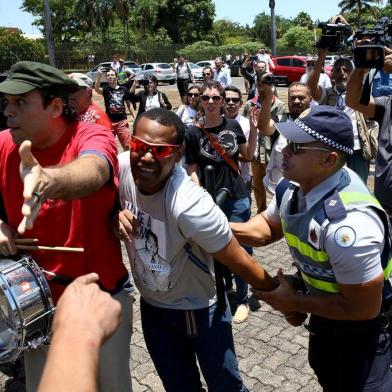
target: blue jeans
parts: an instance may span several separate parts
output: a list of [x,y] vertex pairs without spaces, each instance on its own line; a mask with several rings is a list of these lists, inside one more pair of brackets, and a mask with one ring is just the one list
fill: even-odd
[[352,155],[348,155],[347,158],[347,166],[357,174],[358,174],[360,178],[364,181],[365,185],[367,185],[367,180],[369,175],[370,165],[370,161],[365,159],[362,155],[362,151],[357,152],[357,151]]
[[208,308],[193,310],[180,310],[155,307],[141,299],[141,318],[144,337],[146,345],[166,392],[199,392],[203,390],[196,362],[196,356],[210,392],[248,392],[241,378],[235,353],[232,330],[230,309],[228,305],[224,314],[219,311],[216,303]]
[[[230,222],[245,222],[249,220],[251,215],[251,201],[250,197],[245,197],[237,199],[232,198],[228,198],[221,207],[222,210],[225,214]],[[246,281],[238,275],[234,274],[234,278],[236,283],[236,299],[238,305],[248,303],[248,285]],[[227,290],[232,287],[232,273],[228,268],[224,266],[223,269],[225,281],[225,289]],[[246,246],[242,246],[246,250],[248,254],[252,255],[253,251],[252,247]]]

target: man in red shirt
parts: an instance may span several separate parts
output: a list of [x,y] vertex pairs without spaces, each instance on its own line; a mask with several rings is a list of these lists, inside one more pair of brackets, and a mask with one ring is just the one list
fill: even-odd
[[[111,228],[111,217],[116,205],[118,176],[117,150],[112,134],[100,125],[76,121],[76,113],[68,104],[68,95],[77,89],[78,85],[62,72],[48,65],[34,62],[20,61],[13,66],[6,80],[0,84],[0,92],[4,94],[5,102],[4,112],[9,129],[0,133],[0,189],[4,210],[0,223],[0,254],[6,257],[17,252],[15,238],[21,236],[39,239],[39,244],[78,247],[83,247],[85,252],[77,254],[39,251],[31,252],[36,262],[47,271],[73,278],[93,271],[99,275],[101,287],[112,294],[122,304],[123,322],[119,329],[101,350],[100,383],[102,390],[119,391],[130,391],[129,358],[132,306],[124,287],[128,279],[128,273],[122,262],[120,245]],[[25,352],[26,386],[28,391],[36,391],[45,361],[47,346],[41,346],[35,350]],[[51,282],[50,286],[55,302],[64,290],[64,286]]]
[[74,108],[78,116],[78,120],[91,123],[99,124],[111,130],[112,124],[106,113],[96,104],[92,102],[92,96],[93,80],[86,75],[81,73],[72,73],[68,76],[77,83],[79,87],[76,91],[69,96],[69,105]]

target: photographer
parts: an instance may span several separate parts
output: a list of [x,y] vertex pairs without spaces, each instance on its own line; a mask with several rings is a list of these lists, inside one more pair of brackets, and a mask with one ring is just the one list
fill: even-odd
[[[351,74],[347,86],[347,103],[353,108],[368,117],[378,122],[380,127],[379,131],[378,148],[376,159],[375,175],[374,194],[385,210],[391,219],[392,217],[392,200],[391,196],[392,188],[392,156],[391,151],[392,147],[391,134],[392,130],[391,115],[392,95],[374,98],[372,96],[367,106],[360,103],[363,87],[363,81],[369,70],[364,68],[356,68]],[[385,46],[385,58],[383,70],[388,73],[392,73],[392,50]]]
[[363,143],[365,143],[364,136],[367,131],[364,127],[365,122],[362,115],[356,112],[352,107],[346,105],[346,95],[347,81],[353,69],[353,65],[350,59],[342,57],[335,61],[332,72],[332,81],[333,85],[330,89],[318,85],[321,70],[328,52],[328,48],[318,48],[318,56],[313,68],[309,74],[308,84],[311,90],[311,93],[314,99],[323,105],[333,106],[345,112],[350,118],[353,126],[354,138],[354,154],[347,157],[347,166],[359,175],[366,185],[370,166],[370,161],[363,156]]
[[[263,179],[266,173],[265,171],[268,163],[272,142],[270,136],[263,136],[259,131],[258,136],[255,158],[251,163],[253,178],[253,184],[254,194],[257,206],[257,214],[266,209],[266,190],[263,183]],[[257,76],[256,88],[257,92],[256,96],[245,104],[242,116],[249,117],[252,107],[262,107],[265,97],[265,90],[269,87],[265,82],[265,77],[271,75],[264,75],[260,73]],[[276,95],[273,94],[270,112],[271,114],[271,118],[278,122],[278,116],[287,112],[283,102],[278,99]]]

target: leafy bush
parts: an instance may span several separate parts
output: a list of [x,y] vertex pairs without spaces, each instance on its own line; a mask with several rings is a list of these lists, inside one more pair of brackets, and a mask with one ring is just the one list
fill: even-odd
[[33,40],[25,38],[19,33],[14,32],[10,32],[0,28],[0,70],[7,70],[16,62],[23,60],[45,62],[46,62],[44,41],[40,40]]
[[253,54],[257,52],[260,47],[266,47],[262,42],[247,42],[236,44],[230,44],[218,46],[214,45],[208,41],[199,41],[187,46],[179,51],[185,58],[195,62],[208,59],[213,59],[219,56],[224,57],[228,52],[233,56],[239,55],[246,51]]

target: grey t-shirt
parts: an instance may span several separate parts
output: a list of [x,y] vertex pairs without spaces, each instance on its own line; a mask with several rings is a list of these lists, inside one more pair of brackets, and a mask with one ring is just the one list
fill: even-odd
[[392,136],[391,103],[392,96],[381,97],[375,98],[376,107],[374,119],[379,123],[379,139],[378,150],[376,158],[375,179],[374,193],[376,197],[384,207],[392,208]]
[[168,308],[187,310],[207,307],[216,302],[216,295],[213,266],[213,259],[210,253],[218,251],[225,247],[231,239],[232,235],[227,219],[206,191],[192,182],[184,169],[177,165],[163,189],[152,195],[142,195],[134,184],[129,163],[129,152],[119,155],[120,169],[120,199],[123,207],[133,212],[138,218],[140,226],[140,238],[126,244],[135,283],[144,300],[154,306]]

